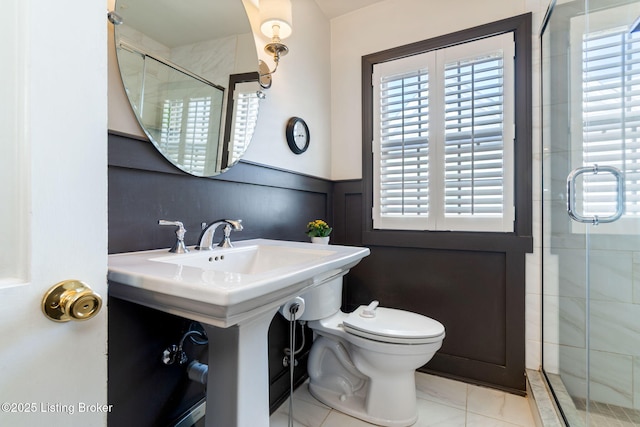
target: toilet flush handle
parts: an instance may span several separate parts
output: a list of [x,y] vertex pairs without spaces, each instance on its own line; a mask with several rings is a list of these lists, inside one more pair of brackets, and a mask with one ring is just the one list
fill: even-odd
[[375,310],[378,306],[380,301],[374,300],[367,307],[363,309],[362,313],[359,315],[362,317],[368,318],[372,318],[376,316]]

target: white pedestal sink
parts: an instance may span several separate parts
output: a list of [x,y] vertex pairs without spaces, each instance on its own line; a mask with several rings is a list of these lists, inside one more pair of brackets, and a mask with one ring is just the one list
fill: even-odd
[[193,250],[187,254],[169,254],[166,249],[109,255],[109,292],[113,296],[197,321],[203,323],[209,339],[206,427],[269,427],[269,400],[267,335],[270,322],[281,305],[306,291],[343,275],[370,252],[366,248],[258,239],[235,242],[235,247],[202,252]]

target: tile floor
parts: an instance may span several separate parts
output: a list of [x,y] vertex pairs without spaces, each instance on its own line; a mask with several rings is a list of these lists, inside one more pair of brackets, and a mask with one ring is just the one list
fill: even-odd
[[[535,427],[530,407],[527,398],[426,374],[416,372],[416,378],[419,418],[414,427],[429,427],[433,426],[444,427]],[[309,393],[305,383],[294,392],[293,407],[295,427],[363,427],[372,425],[331,409],[314,399]],[[288,427],[288,400],[270,417],[270,427]]]
[[578,398],[572,398],[583,425],[609,427],[623,427],[640,426],[640,411],[632,409],[594,401],[589,402],[588,413],[587,412],[587,403],[586,399]]

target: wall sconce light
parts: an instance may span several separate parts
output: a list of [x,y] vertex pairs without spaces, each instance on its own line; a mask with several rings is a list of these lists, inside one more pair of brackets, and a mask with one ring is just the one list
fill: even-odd
[[276,71],[281,57],[287,54],[290,49],[281,41],[290,36],[292,32],[292,8],[290,0],[260,0],[259,4],[260,8],[261,32],[272,41],[265,46],[265,52],[270,53],[273,57],[275,68],[271,71],[265,63],[261,60],[259,69],[260,79],[260,83],[263,88],[270,88],[272,76]]
[[123,23],[123,19],[114,11],[108,11],[107,16],[108,20],[114,25],[120,25]]

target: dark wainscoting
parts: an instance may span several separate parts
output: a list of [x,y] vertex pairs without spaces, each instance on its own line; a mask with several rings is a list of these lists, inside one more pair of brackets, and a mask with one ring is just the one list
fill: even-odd
[[[345,309],[350,310],[376,299],[380,301],[380,305],[413,311],[438,320],[446,327],[446,336],[442,348],[430,362],[420,370],[522,394],[525,390],[525,317],[525,253],[532,250],[531,237],[520,237],[512,235],[489,237],[485,234],[439,232],[430,234],[428,242],[397,239],[397,232],[388,238],[380,234],[376,245],[367,244],[372,254],[351,270],[345,280]],[[334,227],[336,231],[333,240],[336,244],[363,245],[363,184],[359,180],[334,183]]]
[[[441,349],[423,371],[520,393],[525,391],[524,366],[525,339],[524,332],[525,253],[532,250],[531,237],[505,236],[491,240],[472,234],[430,233],[430,244],[383,236],[373,242],[365,242],[363,218],[363,185],[361,180],[334,182],[243,162],[216,178],[197,178],[186,175],[171,165],[147,142],[112,133],[109,137],[109,253],[169,247],[174,241],[173,227],[158,227],[157,219],[182,220],[188,230],[186,240],[188,245],[196,244],[201,222],[222,218],[242,218],[246,229],[231,236],[236,240],[260,237],[305,241],[304,229],[308,219],[327,218],[334,226],[332,243],[371,247],[371,253],[345,277],[344,309],[349,310],[377,298],[385,306],[411,310],[439,320],[446,326],[447,336]],[[109,425],[153,426],[166,424],[204,394],[199,385],[185,380],[184,367],[166,367],[158,362],[163,349],[179,340],[190,324],[186,320],[111,298],[109,326],[109,402],[114,404],[114,411],[109,416]],[[286,398],[289,384],[288,369],[282,366],[283,348],[288,347],[288,324],[276,315],[269,331],[270,405],[273,412]],[[308,347],[300,354],[296,377],[297,384],[305,380]]]
[[[243,219],[244,231],[232,234],[232,240],[242,240],[259,237],[302,241],[306,241],[305,228],[308,221],[317,218],[332,218],[333,184],[329,181],[249,163],[240,163],[227,172],[214,178],[196,178],[181,172],[166,161],[148,141],[110,132],[109,137],[109,253],[116,253],[170,247],[175,240],[174,227],[157,226],[158,219],[181,220],[187,229],[186,244],[194,245],[199,235],[200,224],[222,218]],[[135,425],[140,427],[167,425],[204,396],[204,387],[187,379],[185,366],[166,366],[160,362],[162,351],[172,344],[177,344],[191,322],[184,319],[114,298],[109,298],[109,402],[115,405],[107,420],[111,426]],[[289,369],[283,366],[284,348],[288,346],[288,322],[276,314],[269,330],[270,407],[272,412],[288,397]],[[296,386],[306,379],[306,361],[311,340],[308,329],[305,349],[296,357],[299,361],[295,377]],[[187,352],[191,359],[207,361],[205,348],[189,345]]]
[[174,243],[175,234],[172,227],[157,226],[158,219],[181,220],[187,229],[185,240],[186,245],[194,245],[200,233],[201,223],[223,218],[243,219],[244,231],[232,233],[232,240],[243,240],[260,237],[301,241],[309,241],[304,233],[307,222],[316,218],[332,218],[333,186],[330,181],[249,163],[241,162],[226,172],[213,178],[198,178],[185,174],[166,161],[149,142],[109,133],[109,254],[139,250],[169,247]]

